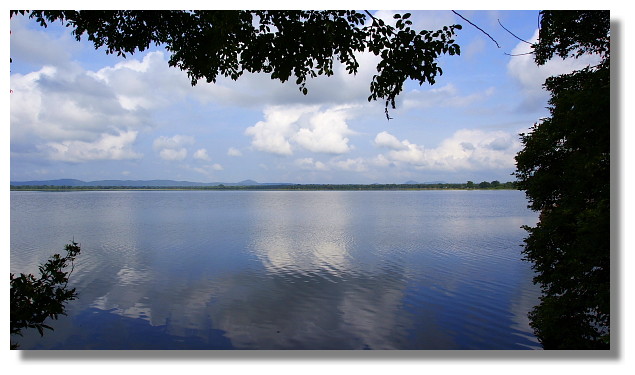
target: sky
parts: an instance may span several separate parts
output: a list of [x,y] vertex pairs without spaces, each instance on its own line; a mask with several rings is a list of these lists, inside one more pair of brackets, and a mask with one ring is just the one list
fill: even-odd
[[[336,63],[334,76],[307,80],[308,95],[302,95],[294,81],[281,83],[265,74],[245,74],[236,81],[224,77],[211,84],[201,81],[193,87],[185,72],[168,66],[169,53],[160,46],[124,58],[106,54],[104,48],[96,50],[85,38],[78,43],[67,29],[56,23],[45,28],[21,15],[10,19],[10,180],[19,181],[71,178],[87,181],[110,179],[138,180],[165,179],[205,182],[236,182],[249,179],[265,183],[389,183],[420,182],[513,181],[514,156],[521,148],[519,133],[526,133],[534,123],[547,116],[548,93],[541,86],[548,76],[565,73],[594,61],[555,59],[539,68],[530,55],[510,56],[529,52],[529,42],[537,39],[538,11],[459,11],[462,15],[488,33],[498,43],[448,10],[411,11],[415,29],[437,29],[450,24],[462,24],[455,39],[461,48],[461,56],[443,56],[438,60],[443,72],[434,85],[407,82],[388,121],[384,113],[384,101],[368,102],[370,84],[378,59],[369,52],[357,55],[361,70],[353,77]],[[396,11],[371,11],[388,22]]]

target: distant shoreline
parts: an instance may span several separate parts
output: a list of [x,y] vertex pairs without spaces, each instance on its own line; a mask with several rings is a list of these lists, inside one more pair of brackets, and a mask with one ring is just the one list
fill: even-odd
[[423,184],[280,184],[242,185],[192,186],[64,186],[42,185],[10,185],[10,191],[119,191],[123,190],[152,191],[170,191],[174,190],[183,191],[370,191],[393,190],[517,190],[514,182],[497,183],[483,182],[479,184],[455,183]]

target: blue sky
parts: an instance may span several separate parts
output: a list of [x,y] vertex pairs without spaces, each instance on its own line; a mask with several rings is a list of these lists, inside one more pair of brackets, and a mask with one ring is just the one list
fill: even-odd
[[[383,101],[368,102],[369,87],[377,60],[372,54],[359,54],[360,72],[353,77],[337,66],[335,76],[314,78],[307,83],[308,95],[304,97],[293,82],[282,84],[263,74],[245,74],[237,81],[221,78],[214,85],[201,82],[193,88],[185,72],[167,66],[168,52],[158,46],[123,59],[95,49],[88,41],[77,42],[59,23],[43,28],[22,16],[11,18],[10,133],[10,177],[11,181],[74,178],[87,181],[105,179],[168,179],[207,182],[235,182],[247,179],[265,182],[319,183],[389,183],[443,181],[448,182],[513,181],[514,155],[521,147],[518,136],[547,114],[548,94],[540,87],[546,77],[584,66],[588,61],[555,61],[538,68],[530,56],[508,56],[529,51],[529,46],[504,30],[498,21],[520,38],[531,41],[537,37],[538,11],[461,11],[463,15],[485,30],[500,44],[500,48],[483,33],[448,11],[411,11],[415,27],[434,29],[456,22],[463,25],[456,38],[461,48],[461,56],[444,56],[438,61],[444,72],[433,85],[408,82],[391,113],[392,121],[385,120]],[[390,20],[394,11],[375,11],[375,16]]]

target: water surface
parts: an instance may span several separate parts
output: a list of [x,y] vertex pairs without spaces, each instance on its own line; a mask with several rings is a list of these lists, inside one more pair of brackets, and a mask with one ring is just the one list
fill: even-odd
[[53,322],[55,330],[40,338],[35,330],[18,340],[24,349],[539,349],[525,315],[537,301],[538,292],[531,282],[531,266],[521,260],[522,224],[536,224],[536,214],[528,210],[522,191],[349,191],[345,192],[273,191],[91,191],[87,192],[11,192],[11,272],[37,272],[37,266],[73,239],[83,246],[70,281],[80,298],[68,304],[69,315]]

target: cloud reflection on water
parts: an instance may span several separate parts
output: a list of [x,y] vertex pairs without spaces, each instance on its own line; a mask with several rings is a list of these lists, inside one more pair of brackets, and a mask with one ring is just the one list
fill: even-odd
[[[75,200],[86,197],[85,206],[76,202],[68,212],[56,207],[68,219],[63,226],[74,229],[79,237],[91,239],[73,276],[81,298],[69,306],[70,316],[57,322],[55,331],[43,339],[33,338],[35,346],[74,348],[114,345],[125,335],[106,328],[130,330],[126,335],[164,335],[166,348],[225,347],[263,349],[388,349],[535,348],[524,317],[535,295],[525,293],[528,265],[517,261],[520,215],[509,209],[511,199],[503,192],[491,197],[460,192],[254,192],[217,194],[188,192],[182,193],[136,193],[72,195]],[[26,217],[34,228],[53,226],[48,220]],[[136,347],[144,345],[142,336],[135,341]]]

